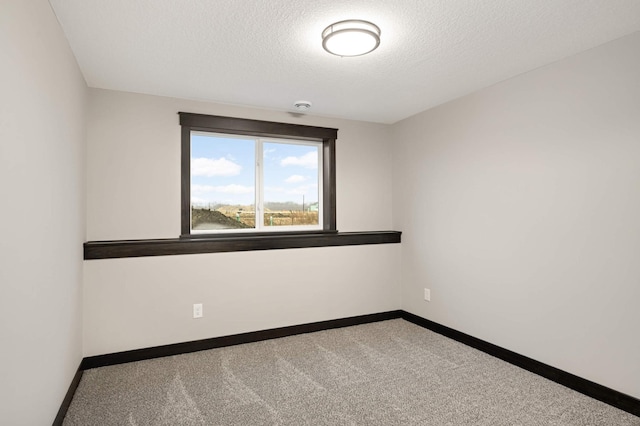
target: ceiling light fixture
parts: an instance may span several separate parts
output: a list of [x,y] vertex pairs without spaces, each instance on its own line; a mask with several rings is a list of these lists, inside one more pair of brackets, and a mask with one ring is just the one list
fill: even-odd
[[344,20],[330,25],[322,32],[323,48],[328,52],[335,55],[343,57],[350,57],[363,55],[371,52],[379,46],[381,32],[380,28],[371,22],[360,20]]

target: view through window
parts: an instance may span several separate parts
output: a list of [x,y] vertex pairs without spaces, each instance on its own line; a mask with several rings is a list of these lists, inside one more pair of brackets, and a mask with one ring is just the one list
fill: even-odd
[[234,232],[267,232],[277,230],[295,230],[322,229],[322,181],[322,141],[311,141],[288,139],[264,138],[196,131],[190,133],[190,169],[191,233]]

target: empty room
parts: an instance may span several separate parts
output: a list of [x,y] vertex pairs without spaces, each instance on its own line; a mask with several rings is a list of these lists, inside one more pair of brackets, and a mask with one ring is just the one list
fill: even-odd
[[4,200],[0,214],[0,424],[7,425],[623,425],[640,426],[640,2],[633,0],[560,1],[462,0],[336,1],[246,0],[0,0],[0,183]]

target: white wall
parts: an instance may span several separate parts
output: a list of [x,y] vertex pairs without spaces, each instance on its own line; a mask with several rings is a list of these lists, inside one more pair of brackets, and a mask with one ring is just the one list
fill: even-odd
[[[640,32],[608,44],[523,75],[399,122],[394,126],[396,146],[394,162],[394,227],[403,232],[402,255],[403,309],[628,394],[640,398],[640,308],[640,54]],[[432,290],[432,302],[422,300],[425,286]]]
[[84,114],[86,86],[62,32],[48,2],[43,0],[11,0],[0,2],[0,192],[3,200],[0,215],[0,355],[0,423],[10,425],[46,425],[53,421],[82,357],[81,338],[81,303],[82,245],[84,238],[83,160],[84,152]]
[[[400,305],[398,270],[400,245],[319,248],[85,261],[84,322],[84,352],[86,356],[324,320],[398,309]],[[87,158],[87,232],[89,240],[101,240],[178,237],[180,232],[180,129],[177,111],[204,113],[338,128],[337,153],[337,222],[339,231],[388,230],[392,226],[390,126],[307,116],[294,116],[286,113],[111,91],[90,89]],[[204,303],[205,317],[197,320],[191,318],[192,303]]]
[[391,154],[390,127],[386,125],[306,116],[297,116],[284,112],[243,108],[217,104],[96,89],[90,89],[87,156],[87,226],[88,240],[105,240],[151,238],[174,238],[180,235],[180,140],[179,111],[219,115],[326,127],[339,128],[336,147],[337,165],[337,223],[339,231],[366,231],[391,229]]
[[[394,273],[399,264],[399,244],[385,245],[279,250],[86,261],[85,270],[85,356],[194,340],[398,309],[400,305],[399,281]],[[192,319],[192,303],[204,303],[204,318]]]

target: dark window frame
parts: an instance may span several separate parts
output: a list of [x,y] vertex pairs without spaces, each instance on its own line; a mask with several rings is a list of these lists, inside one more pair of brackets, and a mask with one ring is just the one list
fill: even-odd
[[[181,129],[181,238],[229,238],[239,234],[218,234],[214,233],[196,234],[191,234],[191,171],[190,166],[191,152],[191,131],[197,131],[260,137],[269,137],[289,139],[321,141],[323,154],[322,169],[323,191],[323,222],[321,231],[299,231],[295,232],[279,231],[269,232],[268,235],[275,238],[282,235],[324,233],[336,233],[336,189],[335,148],[338,129],[229,117],[181,112],[179,112]],[[255,232],[240,234],[245,237],[249,235],[264,235],[268,233]]]

